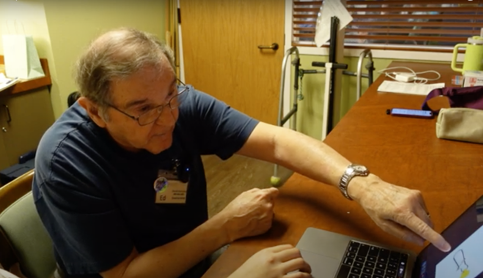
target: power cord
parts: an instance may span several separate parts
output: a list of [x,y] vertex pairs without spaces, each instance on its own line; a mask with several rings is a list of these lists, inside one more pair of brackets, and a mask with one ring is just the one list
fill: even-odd
[[[426,84],[428,81],[432,81],[439,80],[441,76],[439,72],[433,70],[429,70],[420,72],[416,72],[408,67],[392,67],[386,68],[377,72],[385,75],[385,76],[399,82],[410,82]],[[434,73],[438,76],[435,78],[428,78],[417,76],[426,73]],[[397,71],[393,71],[397,69],[403,69],[408,70],[403,72]]]

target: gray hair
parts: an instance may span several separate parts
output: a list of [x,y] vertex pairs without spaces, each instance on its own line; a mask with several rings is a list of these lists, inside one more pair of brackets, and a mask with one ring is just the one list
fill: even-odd
[[167,45],[160,41],[153,35],[145,32],[130,28],[122,28],[114,30],[108,32],[95,39],[79,59],[76,66],[75,78],[81,95],[96,103],[106,119],[105,111],[111,102],[111,81],[116,78],[126,78],[146,66],[153,66],[158,69],[161,69],[166,57],[175,72],[174,56],[172,51]]

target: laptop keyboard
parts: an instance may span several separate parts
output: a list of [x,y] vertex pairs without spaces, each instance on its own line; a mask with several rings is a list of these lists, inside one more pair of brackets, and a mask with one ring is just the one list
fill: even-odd
[[408,254],[393,251],[364,243],[353,241],[350,241],[337,275],[336,278],[403,278],[405,274],[407,261],[408,261]]

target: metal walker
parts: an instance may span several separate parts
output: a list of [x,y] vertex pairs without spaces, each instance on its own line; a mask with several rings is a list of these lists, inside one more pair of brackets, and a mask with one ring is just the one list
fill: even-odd
[[[291,128],[296,131],[296,120],[298,108],[298,101],[303,99],[303,94],[299,94],[299,78],[301,83],[305,74],[312,74],[327,73],[327,69],[319,70],[307,70],[300,68],[300,58],[298,48],[294,46],[287,50],[283,59],[281,70],[281,77],[279,103],[279,108],[277,122],[277,126],[283,126],[288,120],[292,118]],[[353,72],[346,70],[342,71],[342,74],[357,77],[357,100],[362,96],[361,85],[361,80],[363,77],[368,79],[369,87],[373,82],[373,71],[375,70],[372,57],[372,53],[370,49],[364,49],[359,56],[357,71]],[[287,62],[292,55],[295,55],[291,63],[295,69],[293,84],[293,101],[292,108],[284,115],[283,115],[285,74]],[[326,100],[324,100],[324,113],[328,116],[329,114],[328,99],[329,92],[327,87],[331,85],[330,77],[331,79],[333,65],[337,63],[327,63],[313,62],[312,66],[322,66],[328,68],[330,73],[326,77],[326,88],[325,92],[326,96]],[[271,185],[276,186],[280,182],[280,178],[278,175],[278,165],[274,163],[274,172],[270,179]],[[362,73],[362,67],[363,61],[367,56],[369,60],[365,66],[367,73]],[[324,124],[326,125],[323,129],[323,133],[322,137],[325,138],[324,129],[328,134],[327,126],[325,122]],[[348,66],[337,67],[343,69]],[[326,120],[331,117],[325,117]]]

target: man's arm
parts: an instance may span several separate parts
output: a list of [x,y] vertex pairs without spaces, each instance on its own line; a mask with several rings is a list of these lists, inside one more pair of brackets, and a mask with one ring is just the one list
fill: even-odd
[[221,219],[215,216],[186,235],[172,242],[140,254],[134,249],[128,257],[122,262],[116,266],[104,272],[100,273],[102,277],[107,278],[140,277],[177,277],[179,276],[215,251],[222,246],[229,242],[227,234],[220,228],[223,224]]
[[129,256],[116,266],[106,271],[100,273],[103,278],[153,277],[178,277],[202,260],[221,247],[234,240],[244,237],[258,235],[266,232],[271,226],[273,218],[273,202],[278,194],[278,189],[274,188],[252,189],[241,194],[232,201],[222,211],[179,239],[140,254],[134,248]]
[[[443,251],[450,251],[450,246],[441,236],[432,229],[432,223],[429,217],[420,192],[416,190],[412,190],[387,183],[373,174],[366,177],[356,177],[351,180],[348,187],[348,194],[361,205],[378,226],[384,230],[401,238],[422,245],[426,239]],[[340,179],[350,162],[326,144],[322,142],[292,130],[260,122],[256,127],[244,145],[237,153],[278,164],[318,181],[335,186],[339,184]]]

